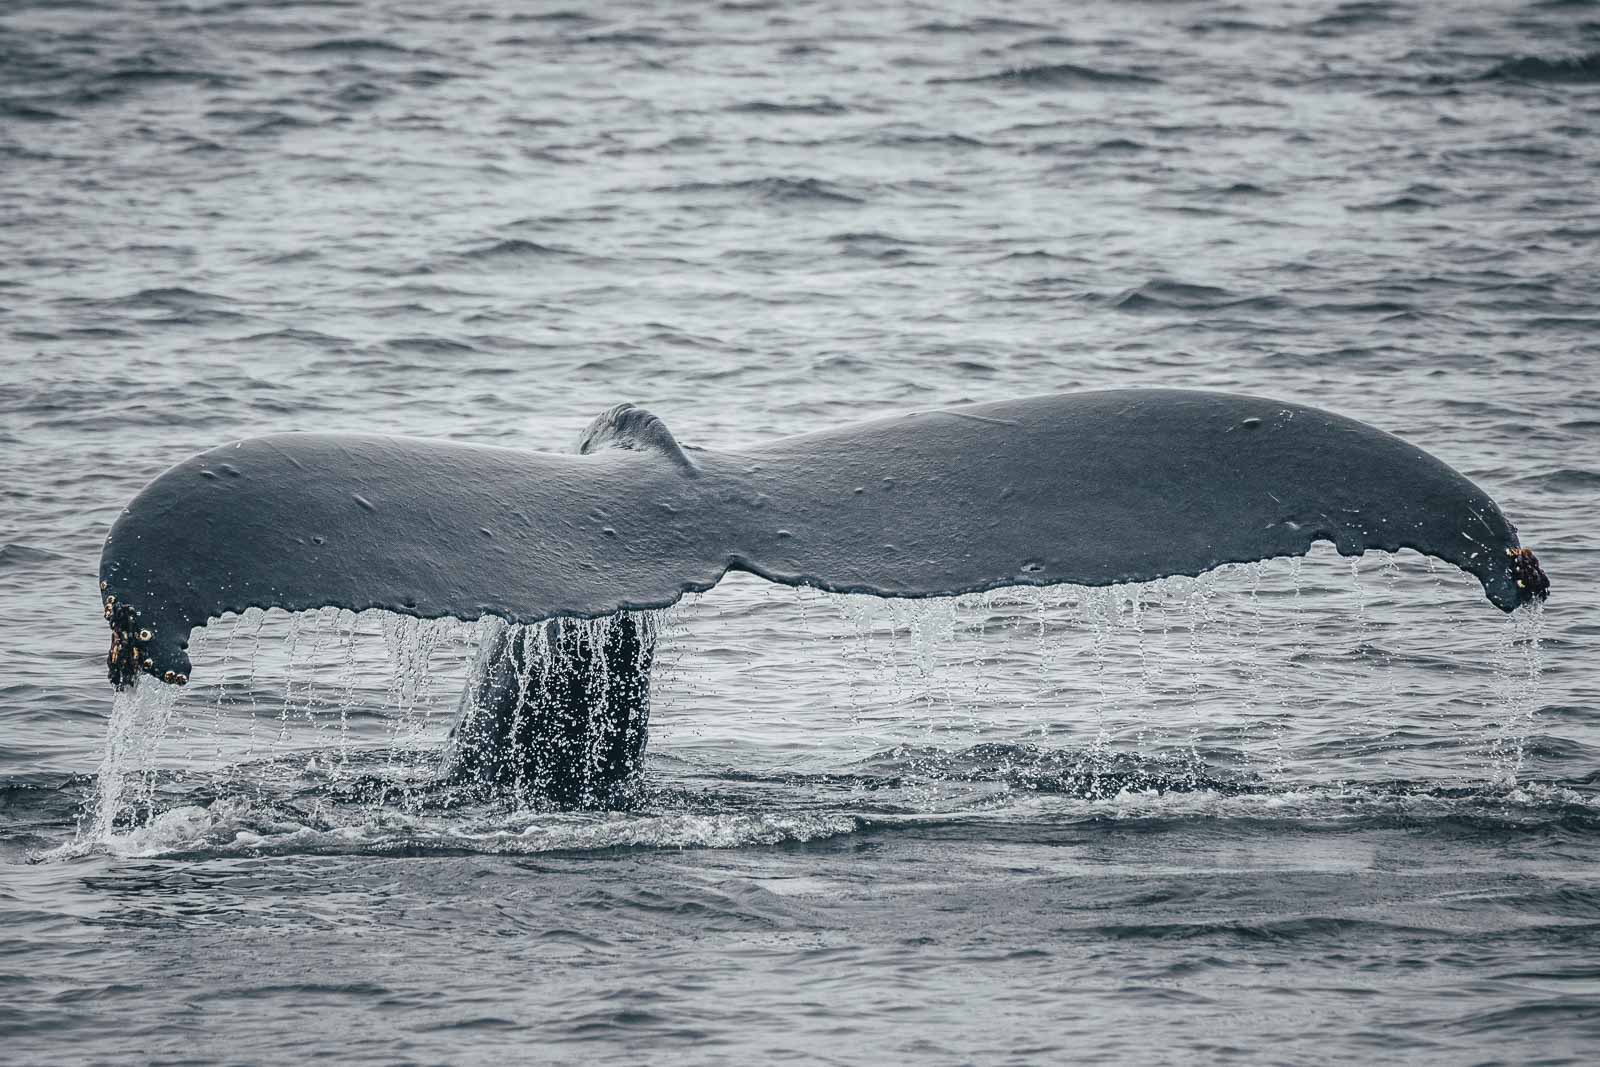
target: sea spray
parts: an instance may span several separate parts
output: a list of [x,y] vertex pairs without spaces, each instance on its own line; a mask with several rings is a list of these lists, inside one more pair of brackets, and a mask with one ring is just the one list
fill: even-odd
[[[1497,613],[1467,611],[1476,582],[1408,554],[1379,557],[1379,582],[1364,583],[1330,550],[1316,559],[1239,567],[1112,588],[1022,587],[936,600],[900,601],[803,589],[792,594],[764,584],[687,597],[677,610],[635,615],[663,644],[654,675],[656,752],[675,728],[716,767],[719,748],[694,740],[739,733],[742,707],[794,724],[796,767],[854,734],[862,758],[875,760],[892,747],[907,754],[896,772],[911,808],[942,802],[931,786],[948,776],[939,752],[1003,752],[1011,787],[1031,790],[1030,763],[1092,796],[1131,782],[1119,760],[1137,759],[1151,788],[1194,788],[1216,772],[1289,790],[1308,767],[1343,764],[1342,779],[1449,774],[1465,755],[1480,781],[1498,788],[1515,784],[1524,769],[1540,679],[1539,607],[1524,608],[1503,631]],[[100,790],[85,809],[80,836],[92,842],[150,824],[159,813],[154,765],[178,747],[177,781],[163,776],[161,798],[199,780],[264,812],[268,803],[315,804],[312,823],[354,801],[372,817],[430,811],[430,779],[470,653],[488,624],[325,609],[297,616],[274,610],[214,621],[210,644],[192,643],[198,683],[181,692],[146,680],[114,703]],[[1455,649],[1442,651],[1416,620],[1440,611],[1460,621]],[[608,619],[577,625],[584,647],[604,646]],[[1433,733],[1417,745],[1396,729],[1399,699],[1415,703],[1400,723]],[[803,732],[834,731],[820,747]],[[522,639],[538,643],[545,631],[534,625]]]
[[1493,659],[1495,675],[1494,691],[1499,713],[1499,726],[1489,744],[1490,780],[1494,785],[1508,789],[1516,787],[1524,767],[1528,737],[1539,705],[1543,663],[1542,639],[1545,607],[1538,601],[1514,611],[1505,625],[1505,635]]
[[154,816],[155,755],[173,719],[181,689],[141,677],[114,694],[104,756],[97,771],[98,792],[88,813],[87,828],[80,826],[79,839],[100,844],[109,841],[125,810],[129,821],[136,821],[142,806],[146,823]]

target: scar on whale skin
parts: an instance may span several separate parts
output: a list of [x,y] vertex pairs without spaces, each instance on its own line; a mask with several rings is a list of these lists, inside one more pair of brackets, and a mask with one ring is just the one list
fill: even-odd
[[[653,634],[623,613],[667,606],[738,568],[781,583],[888,597],[948,596],[1014,585],[1105,585],[1203,573],[1223,564],[1305,554],[1319,540],[1346,555],[1411,548],[1471,572],[1502,611],[1548,596],[1549,578],[1484,490],[1421,449],[1373,427],[1326,411],[1258,397],[1182,390],[1116,390],[1044,396],[913,413],[774,441],[739,451],[684,450],[660,418],[626,403],[606,411],[584,433],[573,455],[364,434],[280,434],[238,442],[187,459],[145,486],[113,526],[101,558],[101,597],[113,638],[107,671],[118,688],[144,674],[182,685],[191,673],[186,641],[193,626],[248,607],[384,609],[424,618],[499,618],[467,686],[447,762],[448,774],[491,790],[531,790],[562,806],[620,806],[631,794],[646,740]],[[579,623],[616,615],[607,628]]]

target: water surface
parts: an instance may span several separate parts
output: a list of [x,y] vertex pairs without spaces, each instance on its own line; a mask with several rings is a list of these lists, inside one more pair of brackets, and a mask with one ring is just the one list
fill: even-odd
[[[1592,1062],[1600,1045],[1600,797],[1594,511],[1600,466],[1596,275],[1600,11],[1572,2],[1009,4],[1003,17],[959,0],[896,5],[596,3],[566,10],[494,2],[114,3],[13,3],[0,12],[0,607],[0,1036],[16,1063],[97,1062],[910,1061],[934,1063],[1271,1061]],[[1380,425],[1432,451],[1490,490],[1541,557],[1556,593],[1541,617],[1502,618],[1461,574],[1414,557],[1310,558],[1107,592],[1056,589],[909,606],[731,581],[668,615],[646,804],[629,814],[560,814],[465,802],[427,784],[476,631],[331,612],[226,619],[211,627],[181,700],[110,699],[94,574],[108,524],[143,482],[196,450],[245,435],[299,429],[395,432],[563,450],[594,414],[623,399],[651,407],[684,442],[722,449],[896,411],[1075,388],[1216,387],[1325,406]],[[102,767],[119,771],[116,812],[98,800]]]

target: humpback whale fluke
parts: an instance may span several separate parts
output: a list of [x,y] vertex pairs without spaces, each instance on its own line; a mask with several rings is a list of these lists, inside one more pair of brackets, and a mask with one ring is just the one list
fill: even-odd
[[[562,718],[601,776],[637,765],[648,707],[649,635],[617,631],[616,648],[583,636],[572,621],[666,606],[740,568],[781,583],[889,597],[946,596],[1012,585],[1103,585],[1202,573],[1223,564],[1305,554],[1315,541],[1330,540],[1341,554],[1410,548],[1470,571],[1502,611],[1547,595],[1549,580],[1485,491],[1425,451],[1371,426],[1318,409],[1252,396],[1177,390],[1119,390],[1045,396],[908,414],[774,441],[738,452],[685,451],[659,418],[625,403],[596,418],[572,455],[373,435],[286,433],[226,444],[180,463],[143,488],[113,525],[100,562],[103,605],[113,631],[110,680],[120,688],[142,672],[179,685],[189,678],[189,630],[213,618],[254,607],[384,609],[425,618],[495,616],[507,623],[464,698],[455,765],[482,782],[527,775],[471,739],[511,736],[534,720],[555,722],[555,709],[605,705],[624,727]],[[634,689],[530,688],[529,657],[639,672],[646,679]]]

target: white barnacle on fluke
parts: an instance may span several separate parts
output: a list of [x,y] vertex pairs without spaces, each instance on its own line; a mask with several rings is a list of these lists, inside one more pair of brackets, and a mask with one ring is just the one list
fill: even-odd
[[[423,619],[499,617],[513,627],[475,669],[473,728],[459,737],[453,767],[488,788],[527,780],[522,734],[529,707],[541,708],[546,730],[576,730],[583,747],[627,728],[605,774],[633,774],[646,728],[653,629],[627,613],[666,607],[739,568],[779,583],[886,597],[945,597],[1019,585],[1103,586],[1202,574],[1226,564],[1305,555],[1315,541],[1331,541],[1342,555],[1410,547],[1471,572],[1504,612],[1547,595],[1550,582],[1488,494],[1438,459],[1383,431],[1325,411],[1227,394],[1173,390],[1120,390],[1044,396],[918,413],[777,440],[738,452],[684,451],[660,418],[625,403],[594,420],[574,456],[363,434],[282,434],[230,444],[226,481],[190,478],[217,460],[206,452],[159,476],[135,498],[111,530],[100,564],[105,613],[113,633],[109,678],[120,689],[142,672],[177,685],[188,681],[187,634],[210,619],[250,609],[380,608]],[[595,788],[591,767],[584,796],[615,798],[619,791]],[[578,775],[577,766],[558,766],[539,780]],[[1460,536],[1469,519],[1480,534]]]

